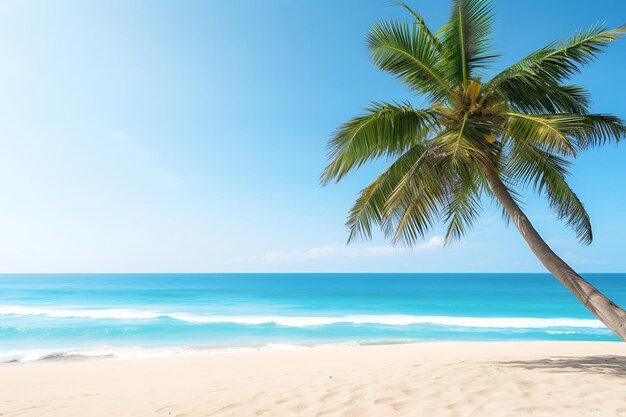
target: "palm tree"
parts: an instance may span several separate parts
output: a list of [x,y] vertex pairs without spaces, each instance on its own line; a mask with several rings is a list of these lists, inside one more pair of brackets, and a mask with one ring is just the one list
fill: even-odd
[[490,37],[494,18],[489,0],[453,0],[449,22],[437,31],[431,30],[422,17],[405,4],[397,3],[411,14],[410,22],[391,21],[375,24],[368,35],[367,41],[374,65],[396,77],[429,104],[419,109],[408,102],[374,102],[365,112],[342,125],[328,143],[328,164],[320,177],[323,184],[340,180],[349,172],[374,159],[388,158],[392,164],[360,193],[348,216],[349,242],[358,237],[370,239],[373,226],[378,226],[392,241],[410,246],[423,237],[436,222],[441,221],[447,226],[446,242],[461,238],[478,216],[484,195],[500,203],[506,220],[511,220],[541,263],[597,317],[622,339],[626,341],[626,312],[610,300],[579,275],[550,248],[538,233],[520,207],[518,190],[529,186],[546,198],[558,217],[570,225],[581,243],[591,244],[592,232],[589,216],[580,200],[567,183],[568,167],[582,150],[620,140],[626,133],[626,127],[617,116],[589,113],[589,93],[584,87],[566,83],[610,44],[626,32],[626,27],[610,30],[601,24],[576,33],[567,40],[556,41],[532,53],[485,82],[479,76],[498,56],[491,51]]

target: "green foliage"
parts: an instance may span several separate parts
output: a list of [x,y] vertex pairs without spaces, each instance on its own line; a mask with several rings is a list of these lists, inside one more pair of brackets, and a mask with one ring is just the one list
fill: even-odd
[[479,77],[497,56],[491,50],[490,38],[494,19],[490,0],[453,0],[449,22],[437,31],[432,31],[421,15],[403,2],[395,3],[409,12],[410,20],[406,22],[393,21],[374,24],[367,39],[373,62],[382,70],[393,75],[414,91],[431,101],[425,109],[416,109],[409,103],[373,103],[363,114],[343,124],[328,143],[328,164],[321,176],[322,184],[340,180],[351,171],[374,159],[387,158],[393,161],[389,167],[360,193],[348,217],[349,239],[370,238],[374,227],[379,227],[393,241],[410,246],[422,239],[438,221],[447,225],[447,241],[461,238],[478,218],[483,197],[495,198],[484,175],[486,170],[495,171],[515,199],[520,199],[516,189],[530,187],[545,198],[558,217],[572,228],[581,242],[587,244],[593,240],[589,217],[582,203],[567,183],[569,164],[582,150],[621,140],[626,134],[624,123],[616,116],[589,113],[589,93],[584,87],[566,83],[605,50],[606,46],[624,34],[625,28],[609,30],[600,24],[579,32],[566,40],[552,42],[502,71],[483,84]]
[[426,110],[417,110],[407,103],[401,104],[373,103],[364,116],[359,116],[343,124],[328,144],[329,151],[328,158],[330,162],[322,174],[322,182],[326,183],[332,180],[338,181],[351,170],[359,167],[367,161],[383,156],[395,156],[402,153],[415,143],[419,143],[430,130],[437,128],[437,120],[433,112]]
[[491,51],[489,38],[491,34],[494,19],[490,2],[478,0],[453,0],[451,15],[449,21],[440,31],[444,47],[443,60],[447,75],[451,82],[457,85],[465,85],[471,79],[477,77],[476,70],[480,68],[484,68],[497,57]]
[[382,70],[390,73],[396,76],[410,88],[420,93],[425,94],[436,100],[442,100],[453,94],[450,87],[444,78],[444,70],[441,65],[440,55],[435,38],[424,26],[392,21],[375,24],[368,36],[368,44],[373,62]]

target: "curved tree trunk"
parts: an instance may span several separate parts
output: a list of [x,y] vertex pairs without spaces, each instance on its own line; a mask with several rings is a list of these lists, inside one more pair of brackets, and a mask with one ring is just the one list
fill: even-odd
[[624,341],[626,341],[626,312],[614,303],[578,274],[566,263],[560,257],[555,254],[538,233],[529,220],[514,200],[496,172],[490,167],[485,167],[485,173],[492,190],[533,252],[545,267],[552,274],[581,301],[583,305]]

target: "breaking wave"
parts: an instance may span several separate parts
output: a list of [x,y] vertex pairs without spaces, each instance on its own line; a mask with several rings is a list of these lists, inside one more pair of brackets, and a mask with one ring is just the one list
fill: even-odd
[[367,324],[397,326],[403,326],[423,324],[477,328],[526,329],[537,329],[562,327],[573,328],[605,328],[604,324],[595,319],[561,318],[505,317],[475,317],[408,315],[355,315],[333,316],[297,316],[275,315],[203,315],[180,312],[164,312],[118,308],[112,309],[76,309],[40,308],[20,306],[0,306],[0,316],[44,316],[54,318],[74,318],[128,320],[152,320],[162,318],[167,318],[192,323],[215,323],[249,325],[257,325],[272,324],[290,327],[323,326],[338,324],[344,324],[363,325]]

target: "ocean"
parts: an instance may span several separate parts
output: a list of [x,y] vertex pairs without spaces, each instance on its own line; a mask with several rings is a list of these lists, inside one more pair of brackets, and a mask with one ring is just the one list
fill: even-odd
[[[547,274],[397,274],[375,273],[319,274],[38,274],[0,275],[0,362],[23,361],[69,357],[116,357],[120,358],[204,354],[236,350],[296,349],[329,344],[374,344],[456,340],[619,340],[597,320],[553,277]],[[626,274],[586,274],[586,278],[617,303],[626,306]]]

